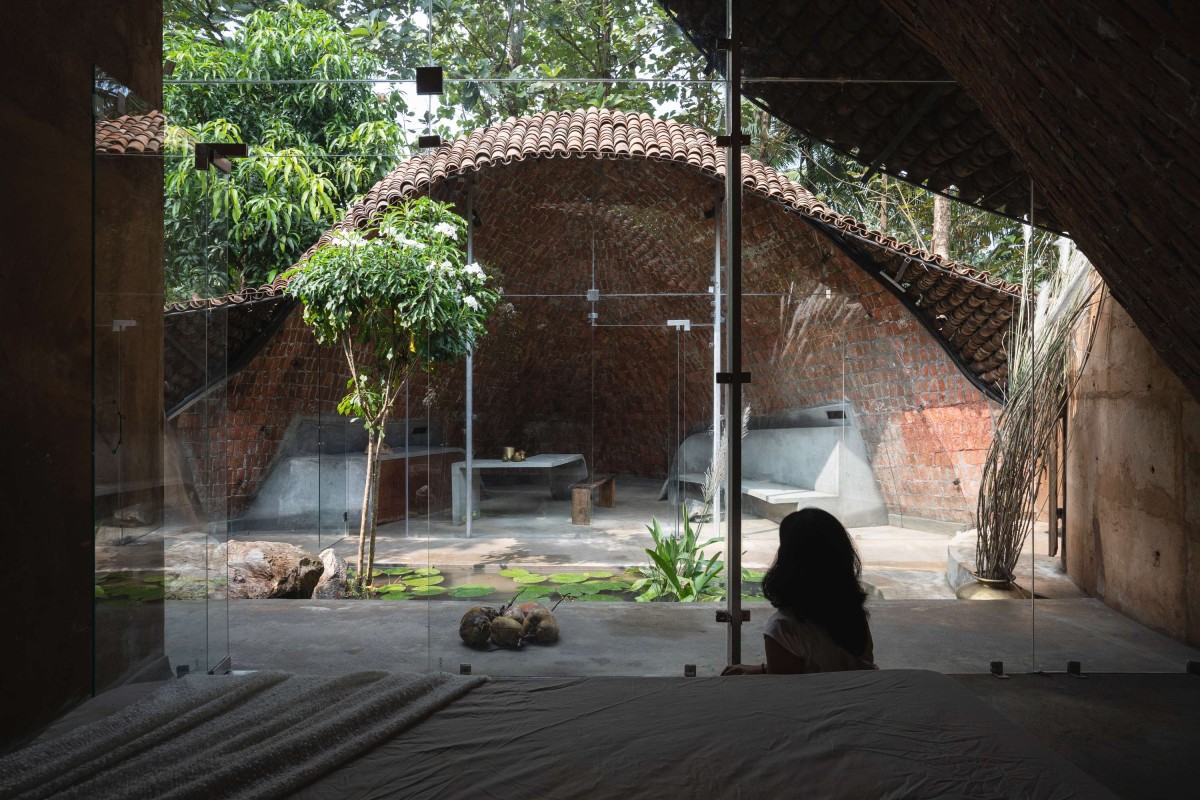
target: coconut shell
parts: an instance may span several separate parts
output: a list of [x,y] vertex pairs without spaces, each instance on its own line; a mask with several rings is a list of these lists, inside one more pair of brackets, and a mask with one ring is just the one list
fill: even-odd
[[517,609],[527,616],[534,612],[550,613],[549,609],[541,603],[536,601],[529,601],[517,605],[516,608]]
[[510,617],[500,616],[491,621],[490,634],[491,640],[496,644],[503,647],[517,647],[521,645],[523,628],[522,623]]
[[549,613],[539,620],[533,633],[534,640],[540,644],[550,644],[558,641],[560,635],[558,622],[554,615]]
[[468,610],[467,614],[478,614],[486,617],[489,621],[498,616],[499,612],[495,607],[489,606],[475,606]]
[[460,622],[460,636],[467,645],[474,647],[481,647],[486,645],[491,634],[491,621],[484,613],[478,613],[473,609],[465,614]]

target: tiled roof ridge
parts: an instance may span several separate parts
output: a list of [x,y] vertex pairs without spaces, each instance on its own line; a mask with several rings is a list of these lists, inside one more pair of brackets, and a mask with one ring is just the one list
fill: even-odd
[[[721,180],[725,175],[725,152],[705,130],[689,124],[654,118],[648,114],[593,107],[571,111],[550,111],[509,118],[500,123],[473,131],[430,151],[408,157],[382,179],[301,257],[301,262],[330,241],[335,231],[366,227],[372,217],[388,207],[427,190],[431,185],[488,167],[541,158],[643,159],[683,163]],[[770,166],[742,154],[743,186],[751,192],[856,238],[1008,294],[1020,293],[1020,287],[873,230],[849,215],[840,214],[797,183]],[[174,311],[248,302],[280,295],[287,286],[282,275],[269,284],[221,297],[170,304],[167,310]]]
[[138,154],[145,155],[161,155],[166,119],[159,110],[152,110],[143,114],[127,114],[111,120],[100,120],[95,123],[94,149],[96,153],[122,155]]

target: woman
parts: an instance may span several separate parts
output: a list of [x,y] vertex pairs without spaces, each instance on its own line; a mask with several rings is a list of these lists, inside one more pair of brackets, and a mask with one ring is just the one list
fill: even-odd
[[864,602],[867,597],[860,584],[861,563],[848,533],[834,515],[816,508],[806,508],[786,516],[780,524],[780,545],[774,562],[764,577],[762,585],[764,595],[778,611],[769,619],[764,633],[766,661],[763,665],[732,665],[723,670],[722,675],[763,674],[789,674],[878,668],[873,661],[873,645]]

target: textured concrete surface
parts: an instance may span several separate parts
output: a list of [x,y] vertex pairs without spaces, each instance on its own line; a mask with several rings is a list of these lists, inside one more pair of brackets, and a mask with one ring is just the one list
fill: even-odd
[[1091,355],[1071,404],[1071,447],[1067,462],[1067,568],[1079,584],[1115,608],[1144,623],[1179,638],[1200,644],[1200,405],[1173,374],[1121,308],[1109,300],[1099,318]]
[[[470,604],[462,601],[354,601],[257,600],[228,602],[229,648],[236,669],[283,669],[300,673],[327,674],[366,669],[418,670],[455,669],[468,662],[479,675],[578,675],[583,674],[682,675],[684,664],[697,664],[699,674],[716,674],[727,662],[725,625],[714,622],[718,604],[563,603],[557,610],[563,637],[558,644],[510,650],[472,650],[457,637],[458,621]],[[1200,661],[1200,652],[1140,626],[1094,600],[1066,600],[967,602],[948,600],[871,601],[869,608],[877,661],[883,668],[924,668],[946,673],[985,673],[993,660],[1003,661],[1006,671],[1065,670],[1067,660],[1079,660],[1086,672],[1182,672],[1188,659]],[[207,626],[204,602],[168,602],[168,652],[174,664],[204,648],[204,636],[220,637],[220,625]],[[743,662],[760,663],[763,659],[761,630],[772,610],[766,603],[747,604],[753,617],[744,627]],[[219,623],[227,612],[221,603],[208,606]],[[221,652],[213,652],[208,659],[215,664]]]

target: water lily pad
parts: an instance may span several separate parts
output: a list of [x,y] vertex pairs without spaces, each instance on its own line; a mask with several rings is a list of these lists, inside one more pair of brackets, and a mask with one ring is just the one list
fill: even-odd
[[392,601],[400,601],[413,599],[414,595],[410,593],[391,592],[393,593],[384,593],[379,596],[379,600]]
[[383,569],[383,574],[390,576],[401,576],[409,574],[413,572],[412,568],[398,567]]
[[520,569],[503,569],[498,572],[499,574],[505,577],[514,578],[530,574],[528,570]]
[[439,569],[431,567],[425,567],[423,568],[419,568],[412,570],[413,574],[420,576],[434,576],[442,574]]
[[385,574],[383,569],[373,569],[371,573],[371,577],[381,577]]
[[578,601],[597,602],[625,602],[622,598],[614,595],[597,593],[597,594],[584,595],[576,598]]
[[588,581],[581,586],[594,588],[596,592],[619,592],[628,590],[629,584],[623,582],[607,581]]
[[549,580],[554,583],[561,584],[571,584],[582,583],[587,580],[588,575],[583,573],[556,573],[549,576]]
[[524,602],[538,599],[546,597],[554,593],[555,587],[531,585],[523,587],[517,596],[515,602]]
[[548,580],[547,576],[536,574],[527,574],[513,578],[514,582],[518,584],[534,584],[543,582]]
[[563,597],[576,598],[596,594],[596,592],[586,591],[581,585],[560,585],[555,589],[555,593]]
[[587,578],[600,579],[611,578],[613,574],[611,571],[590,571],[586,573]]
[[487,595],[492,594],[496,591],[494,587],[487,585],[464,585],[455,587],[450,590],[450,596],[457,598],[466,598],[481,597]]
[[429,576],[408,578],[406,582],[409,586],[413,587],[414,591],[418,588],[428,588],[444,582],[446,576],[438,575],[427,575]]
[[428,597],[443,594],[447,592],[447,589],[437,586],[424,586],[420,587],[414,587],[411,594],[414,596],[423,597]]
[[375,587],[377,592],[384,593],[400,593],[406,591],[407,585],[401,582],[396,582]]
[[99,585],[94,585],[94,597],[101,598],[106,596],[106,593],[103,587]]

